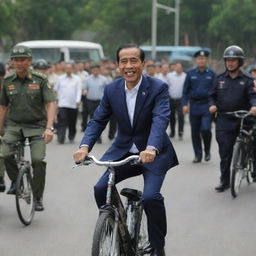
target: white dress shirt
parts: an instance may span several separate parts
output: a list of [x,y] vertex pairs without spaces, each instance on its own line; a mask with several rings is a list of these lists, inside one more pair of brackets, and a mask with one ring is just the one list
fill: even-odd
[[[126,102],[128,111],[129,119],[132,127],[133,125],[133,120],[135,108],[137,95],[142,81],[142,77],[141,77],[138,83],[134,88],[130,89],[129,90],[127,86],[125,81]],[[139,151],[134,143],[133,144],[130,150],[128,151],[131,153],[138,153]]]
[[183,89],[186,76],[186,73],[182,72],[183,73],[179,74],[176,72],[172,72],[168,74],[169,86],[169,96],[173,99],[178,99],[182,98]]
[[68,76],[65,74],[61,76],[60,77],[54,88],[57,94],[58,106],[59,107],[63,107],[75,109],[77,108],[77,103],[81,102],[82,88],[82,84],[81,79],[77,76],[73,74],[70,76]]

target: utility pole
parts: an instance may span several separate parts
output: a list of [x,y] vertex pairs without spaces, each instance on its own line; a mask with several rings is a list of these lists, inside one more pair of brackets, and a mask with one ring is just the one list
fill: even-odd
[[157,36],[157,9],[160,8],[166,10],[166,13],[169,14],[172,12],[175,13],[175,36],[175,40],[174,45],[177,46],[179,45],[179,28],[180,4],[180,0],[175,0],[175,8],[174,8],[161,4],[158,3],[157,0],[152,0],[152,33],[151,37],[152,43],[152,51],[151,56],[152,54],[152,59],[154,59],[156,58],[156,54]]

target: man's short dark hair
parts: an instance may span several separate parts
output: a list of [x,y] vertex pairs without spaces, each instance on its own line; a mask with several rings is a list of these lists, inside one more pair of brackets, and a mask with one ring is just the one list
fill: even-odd
[[139,50],[140,54],[139,56],[141,61],[144,62],[145,58],[145,52],[135,44],[125,44],[121,46],[117,49],[116,56],[116,60],[118,64],[120,59],[119,55],[120,51],[124,49],[131,48],[135,48]]

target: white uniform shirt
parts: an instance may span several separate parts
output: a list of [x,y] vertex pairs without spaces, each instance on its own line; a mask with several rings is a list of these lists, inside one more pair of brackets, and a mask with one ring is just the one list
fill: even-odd
[[183,90],[184,84],[186,77],[186,73],[182,72],[183,73],[179,74],[176,72],[172,72],[168,74],[169,86],[169,96],[174,99],[181,99],[182,97]]
[[77,104],[81,101],[82,90],[82,86],[81,79],[77,76],[73,74],[70,77],[65,74],[61,76],[60,77],[54,88],[57,94],[58,106],[59,107],[63,107],[75,109],[77,108]]

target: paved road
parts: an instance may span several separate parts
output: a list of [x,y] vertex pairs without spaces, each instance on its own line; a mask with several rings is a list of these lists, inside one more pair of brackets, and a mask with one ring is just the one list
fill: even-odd
[[[232,199],[229,191],[221,194],[215,193],[214,188],[218,180],[218,157],[216,143],[213,144],[212,160],[208,163],[195,164],[191,163],[193,156],[190,140],[190,133],[187,129],[184,141],[173,140],[176,149],[180,160],[180,165],[168,173],[162,192],[165,196],[168,220],[168,232],[166,250],[168,256],[256,256],[256,185],[243,186],[241,193],[237,199]],[[36,213],[34,221],[31,226],[25,227],[19,222],[15,208],[14,197],[0,194],[0,256],[89,256],[94,226],[97,216],[97,209],[94,202],[92,191],[93,185],[102,173],[103,168],[83,167],[73,170],[72,154],[76,149],[81,138],[82,134],[79,132],[75,144],[58,145],[56,141],[48,146],[47,158],[48,162],[47,185],[44,199],[46,210],[41,213]],[[104,134],[102,145],[96,145],[93,152],[97,157],[102,154],[110,142]],[[128,186],[135,188],[142,188],[142,178],[136,178],[122,183],[121,187]]]

